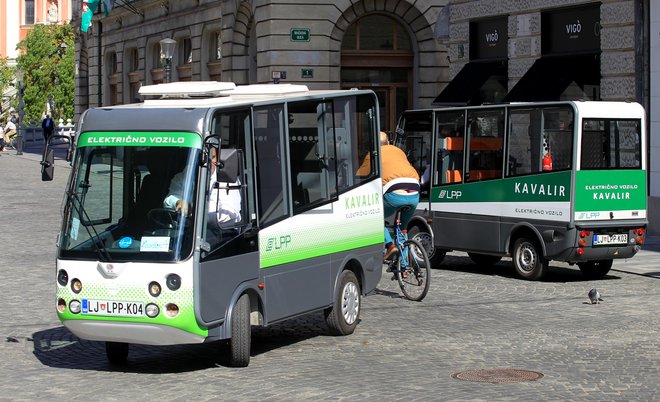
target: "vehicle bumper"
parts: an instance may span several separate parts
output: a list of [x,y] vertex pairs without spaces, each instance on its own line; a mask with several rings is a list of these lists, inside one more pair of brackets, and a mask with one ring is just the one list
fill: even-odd
[[97,341],[105,341],[129,343],[152,345],[166,345],[204,343],[205,337],[190,333],[177,328],[156,324],[150,324],[110,321],[106,322],[100,321],[72,320],[66,320],[62,322],[66,328],[70,330],[73,334],[82,339]]

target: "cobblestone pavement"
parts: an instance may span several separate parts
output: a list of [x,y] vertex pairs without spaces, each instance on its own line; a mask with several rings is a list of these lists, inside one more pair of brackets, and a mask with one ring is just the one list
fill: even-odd
[[[41,183],[37,155],[0,154],[0,191],[3,213],[0,223],[2,246],[0,252],[2,311],[0,326],[0,400],[442,400],[659,400],[658,377],[660,366],[660,314],[660,279],[632,272],[639,266],[651,276],[660,258],[652,246],[631,260],[615,262],[615,270],[605,280],[586,281],[575,267],[553,262],[548,276],[540,283],[517,280],[509,259],[490,267],[477,267],[463,254],[451,253],[439,269],[433,270],[430,294],[420,304],[403,299],[395,283],[384,275],[376,292],[364,299],[361,322],[351,337],[329,337],[322,315],[314,314],[254,332],[251,365],[243,369],[227,368],[227,347],[221,343],[170,347],[132,346],[127,365],[119,368],[108,365],[102,343],[80,340],[63,328],[55,316],[55,242],[59,225],[63,189],[68,173],[67,163],[58,160],[54,182]],[[477,383],[451,378],[455,372],[479,369],[519,369],[543,373],[538,381],[514,383]],[[597,286],[605,301],[597,305],[586,304],[588,290]],[[650,245],[660,243],[651,237]]]

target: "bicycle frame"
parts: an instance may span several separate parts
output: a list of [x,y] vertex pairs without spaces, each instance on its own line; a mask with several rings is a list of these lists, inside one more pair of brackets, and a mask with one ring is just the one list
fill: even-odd
[[395,223],[395,242],[397,247],[400,251],[401,261],[401,267],[403,268],[408,265],[407,256],[407,252],[405,242],[407,239],[408,241],[407,230],[401,228],[401,223],[400,218],[401,212],[400,210],[396,212]]

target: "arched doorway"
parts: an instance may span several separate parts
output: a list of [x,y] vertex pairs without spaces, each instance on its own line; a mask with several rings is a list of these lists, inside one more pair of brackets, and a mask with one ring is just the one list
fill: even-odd
[[359,19],[346,30],[342,43],[341,52],[341,88],[349,88],[372,89],[377,95],[379,101],[381,130],[390,131],[394,130],[398,116],[412,105],[412,88],[413,64],[414,56],[409,35],[405,29],[394,19],[384,14],[370,14]]

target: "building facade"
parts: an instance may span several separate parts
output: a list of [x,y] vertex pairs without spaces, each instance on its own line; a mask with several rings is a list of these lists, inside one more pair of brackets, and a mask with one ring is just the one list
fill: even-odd
[[449,37],[446,43],[450,62],[450,82],[433,102],[438,105],[456,103],[471,104],[503,102],[581,99],[588,100],[632,101],[642,104],[647,111],[649,155],[649,181],[648,185],[649,233],[660,235],[660,132],[660,2],[653,0],[603,0],[599,1],[557,0],[496,1],[488,0],[452,0],[448,6]]
[[[35,24],[60,24],[69,22],[72,17],[71,0],[0,0],[0,57],[6,58],[8,66],[15,66],[18,55],[17,44],[24,39]],[[7,89],[0,99],[0,115],[9,109],[11,95],[15,94],[15,88],[11,87]]]
[[[653,137],[659,127],[658,52],[658,2],[653,0],[358,0],[321,1],[207,0],[114,0],[114,7],[108,15],[96,14],[89,32],[77,34],[76,52],[77,58],[76,116],[89,107],[135,102],[141,85],[163,82],[165,74],[159,40],[169,38],[176,40],[171,73],[172,80],[209,80],[232,81],[238,84],[275,82],[305,84],[312,89],[369,88],[377,92],[381,107],[381,126],[386,132],[394,129],[397,117],[405,109],[455,104],[475,104],[512,101],[578,99],[637,101],[648,110],[651,131],[649,201],[650,233],[660,233],[660,168],[653,162],[660,157],[660,138]],[[74,0],[74,9],[80,21],[81,0]]]
[[384,129],[393,131],[397,115],[409,107],[428,106],[447,81],[447,59],[444,45],[437,40],[435,32],[436,20],[446,1],[371,0],[367,1],[289,1],[145,0],[129,1],[117,0],[108,15],[97,14],[89,31],[78,35],[76,54],[78,58],[77,114],[88,107],[132,102],[139,99],[137,92],[141,85],[163,82],[165,76],[159,41],[168,37],[177,41],[172,63],[171,76],[173,81],[194,80],[210,80],[231,81],[238,84],[275,82],[305,84],[312,89],[371,88],[377,92],[381,106],[381,122]]
[[0,57],[8,58],[13,66],[18,53],[16,47],[19,41],[23,40],[34,24],[56,24],[67,23],[72,17],[71,0],[0,0]]

